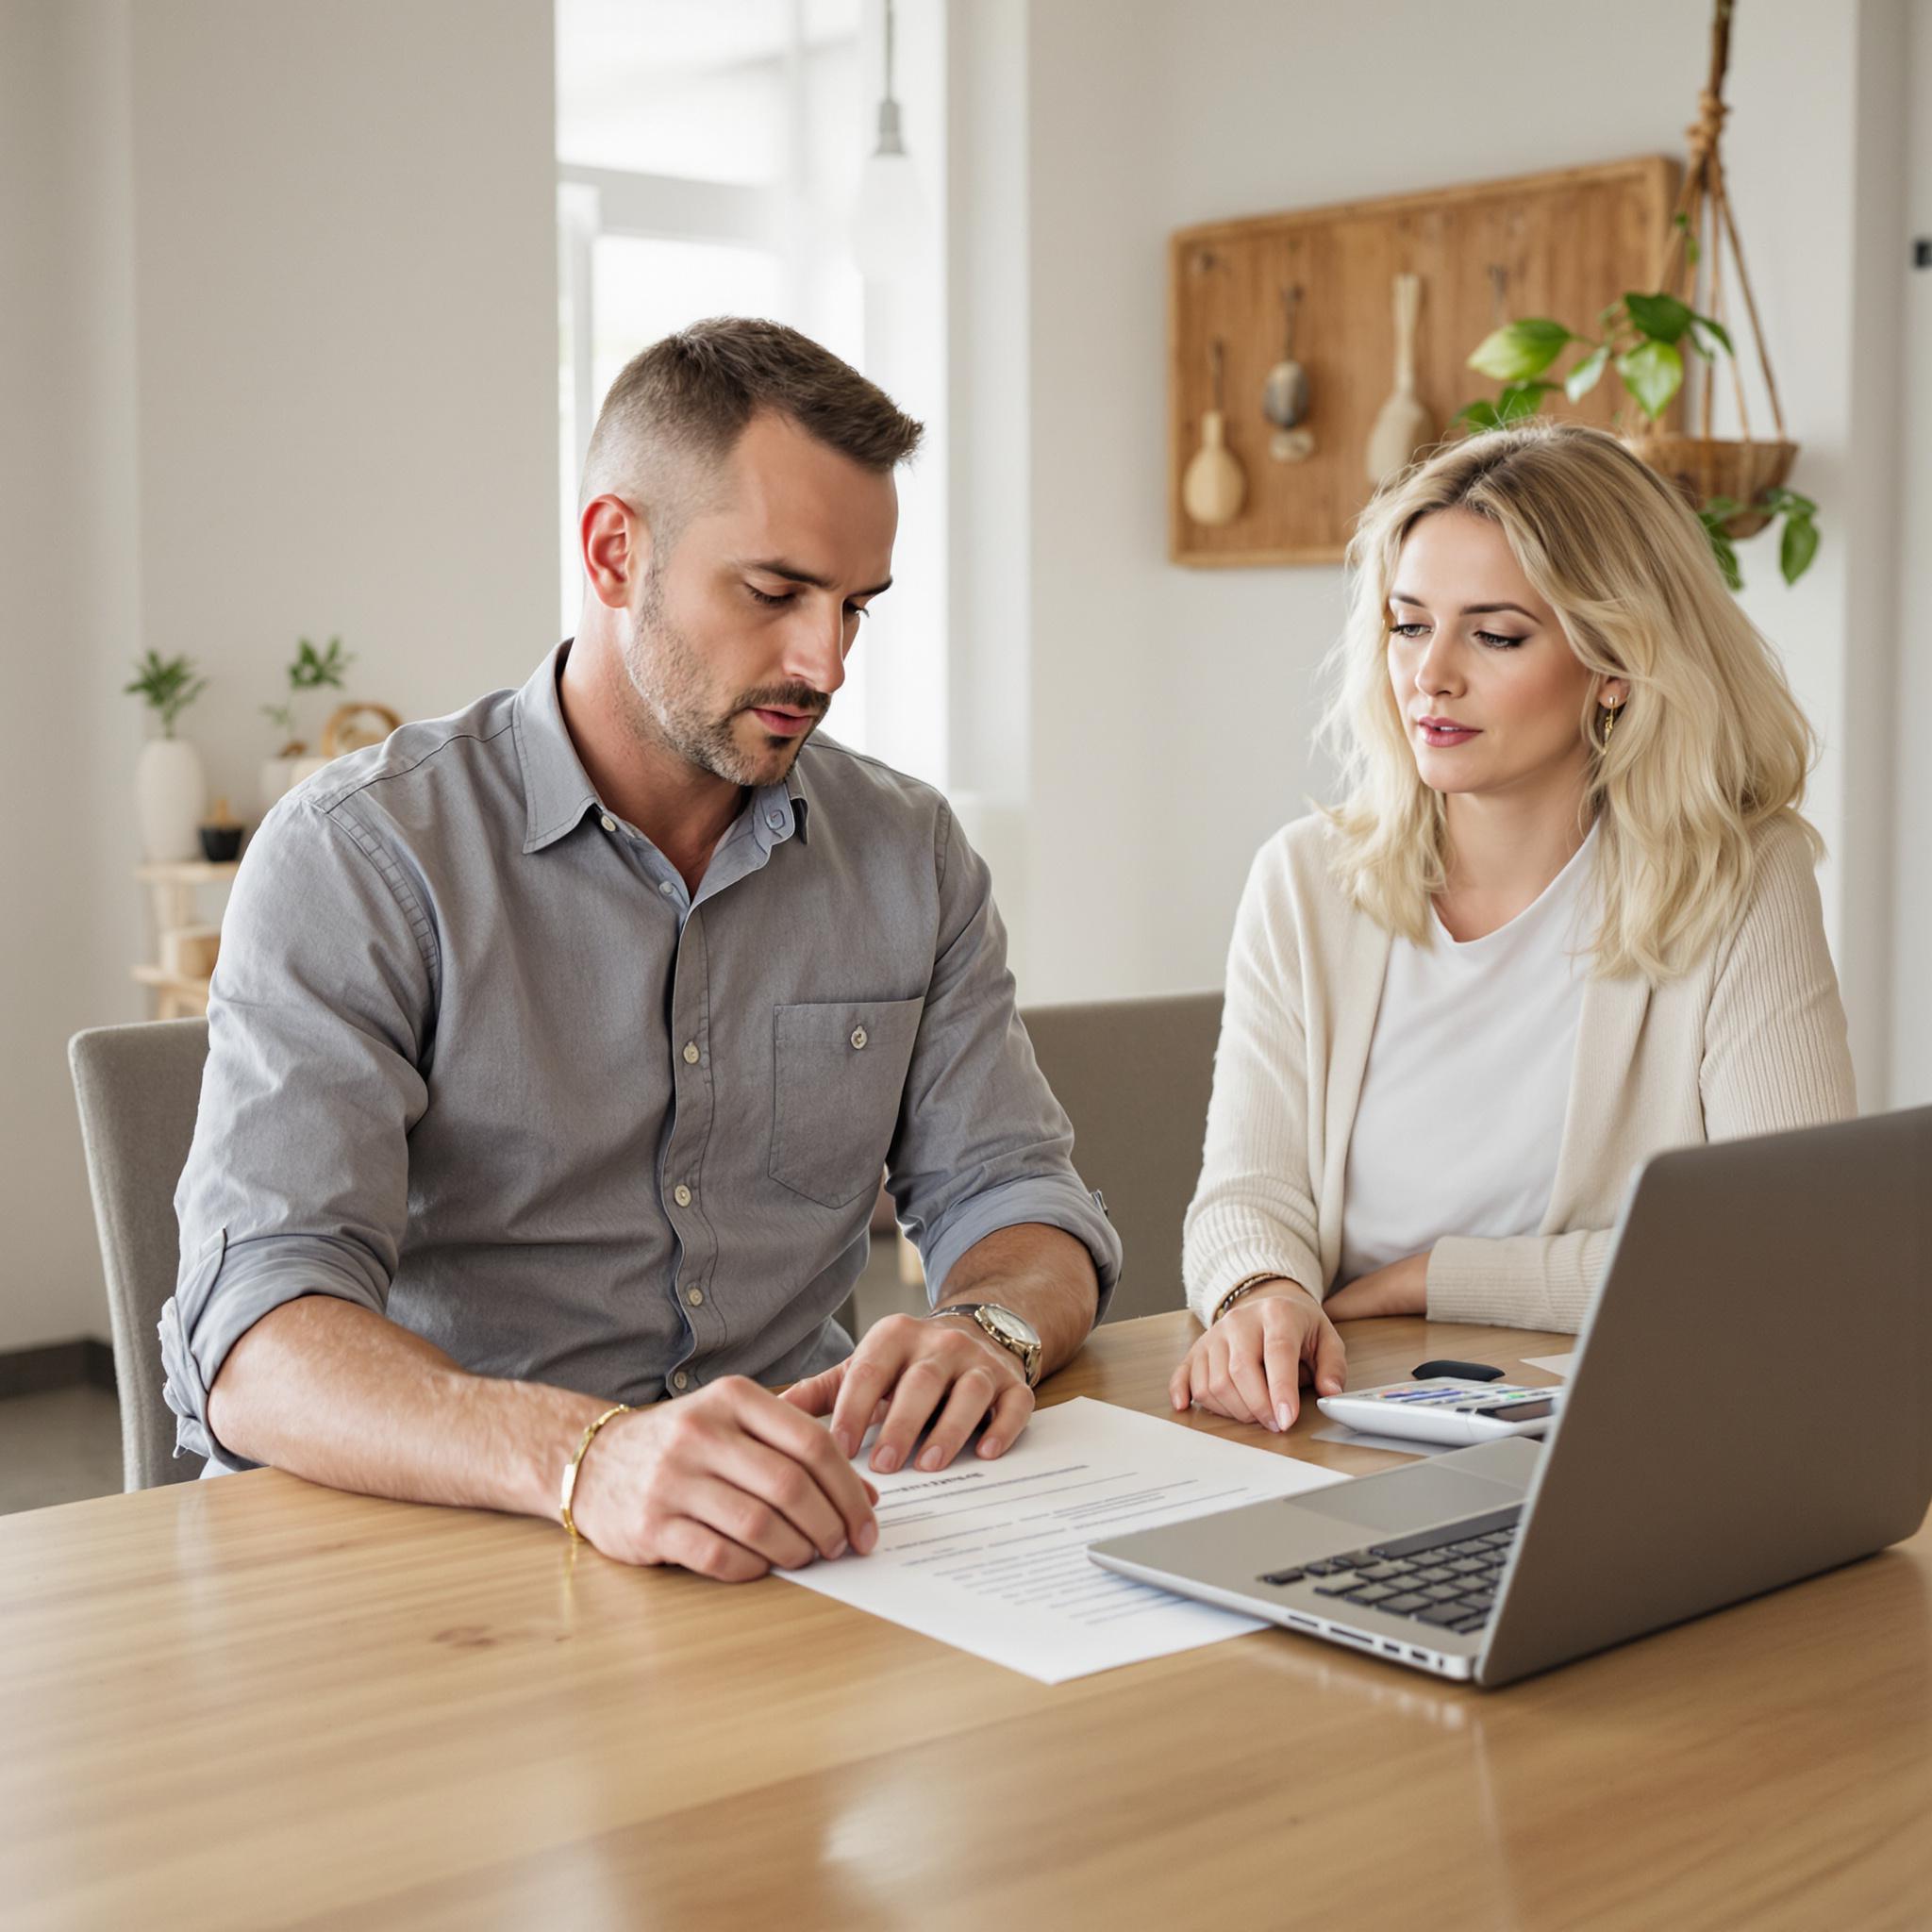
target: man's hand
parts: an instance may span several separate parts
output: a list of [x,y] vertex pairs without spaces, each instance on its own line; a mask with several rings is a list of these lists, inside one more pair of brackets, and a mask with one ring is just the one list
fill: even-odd
[[1356,1279],[1327,1297],[1324,1307],[1331,1320],[1426,1314],[1427,1251],[1401,1259]]
[[868,1554],[878,1535],[871,1506],[877,1498],[823,1428],[747,1378],[730,1376],[684,1397],[615,1418],[599,1432],[581,1461],[572,1513],[581,1534],[607,1555],[635,1564],[675,1564],[727,1582],[751,1580],[774,1568],[800,1569],[817,1557],[835,1558],[850,1548]]
[[933,1423],[928,1441],[917,1459],[921,1469],[937,1470],[949,1464],[976,1425],[987,1424],[977,1452],[983,1457],[995,1457],[1018,1437],[1034,1409],[1034,1397],[1017,1359],[966,1318],[937,1319],[897,1315],[875,1324],[846,1360],[789,1389],[779,1399],[813,1415],[831,1414],[831,1439],[847,1457],[854,1455],[874,1420],[884,1416],[870,1466],[886,1474],[904,1465],[922,1429]]
[[1200,1336],[1170,1381],[1170,1397],[1176,1410],[1194,1406],[1280,1432],[1291,1427],[1299,1412],[1301,1380],[1311,1379],[1320,1394],[1337,1394],[1344,1388],[1346,1352],[1324,1307],[1298,1285],[1286,1282],[1255,1290]]

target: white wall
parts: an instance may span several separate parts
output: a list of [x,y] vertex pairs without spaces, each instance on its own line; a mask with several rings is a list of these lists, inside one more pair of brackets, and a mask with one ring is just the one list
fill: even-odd
[[[258,763],[276,743],[258,708],[275,699],[297,637],[340,634],[357,657],[346,692],[429,717],[524,675],[556,637],[557,399],[553,54],[548,0],[333,0],[325,7],[235,0],[174,0],[136,8],[133,72],[144,644],[201,659],[216,681],[184,727],[203,746],[213,788],[253,808]],[[334,698],[324,693],[300,717],[311,741]]]
[[0,985],[7,1079],[0,1095],[0,1203],[10,1233],[0,1270],[0,1351],[108,1330],[63,1047],[77,1027],[142,1014],[125,970],[142,942],[129,774],[142,731],[136,704],[119,693],[128,661],[146,647],[193,656],[214,683],[183,721],[219,789],[247,810],[273,733],[258,708],[275,697],[296,635],[339,632],[358,655],[350,691],[424,717],[522,676],[555,639],[557,370],[552,52],[549,0],[332,0],[327,8],[239,0],[0,0],[0,617],[14,731],[0,774],[8,834],[0,874],[13,919]]
[[[1928,603],[1927,569],[1932,562],[1932,267],[1906,273],[1900,304],[1905,369],[1898,411],[1901,438],[1899,550],[1895,582],[1899,672],[1895,713],[1895,825],[1892,872],[1894,936],[1891,996],[1894,1072],[1893,1105],[1932,1104],[1932,759],[1927,757],[1928,721],[1932,721],[1932,603]],[[1906,234],[1932,239],[1932,0],[1914,0],[1909,8],[1906,71],[1909,140],[1903,186]]]
[[128,227],[125,125],[109,109],[125,79],[125,23],[89,0],[59,8],[42,0],[0,3],[0,384],[5,458],[0,463],[0,626],[9,728],[0,769],[0,894],[11,913],[0,968],[0,1202],[8,1234],[0,1261],[0,1348],[108,1332],[64,1047],[67,1037],[122,1001],[121,978],[107,969],[99,888],[109,818],[120,807],[114,758],[131,758],[130,723],[103,701],[103,637],[125,626],[137,586],[125,261]]
[[[1000,363],[968,344],[980,390],[1015,385],[1030,398],[1021,458],[1031,517],[1016,539],[1010,516],[974,523],[973,478],[957,487],[956,584],[981,565],[1027,585],[1021,612],[954,608],[955,651],[967,662],[1022,660],[1027,743],[1025,855],[1004,888],[1028,999],[1113,994],[1218,982],[1234,907],[1252,850],[1327,781],[1310,756],[1317,667],[1341,619],[1341,574],[1334,568],[1191,572],[1165,563],[1165,238],[1189,223],[1657,152],[1679,154],[1706,59],[1707,9],[1674,0],[1634,0],[1611,23],[1577,11],[1575,43],[1564,48],[1541,0],[1489,0],[1480,9],[1397,0],[1371,8],[1284,7],[1270,0],[1007,0],[1025,82],[1024,221],[1012,223],[999,266],[1031,318],[1025,341]],[[1735,28],[1727,143],[1747,248],[1792,431],[1807,450],[1793,481],[1824,499],[1826,543],[1810,580],[1786,591],[1768,547],[1745,552],[1752,611],[1781,650],[1828,743],[1813,807],[1834,847],[1867,841],[1824,878],[1869,1105],[1884,1098],[1893,970],[1883,854],[1891,804],[1881,736],[1892,698],[1888,584],[1897,533],[1883,512],[1896,451],[1854,447],[1854,434],[1885,441],[1881,398],[1895,375],[1901,242],[1881,205],[1903,139],[1903,91],[1886,84],[1904,33],[1899,0],[1819,8],[1799,0],[1753,0]],[[986,751],[955,731],[954,784],[975,787]],[[956,110],[956,169],[989,136]],[[974,93],[974,75],[955,73],[955,105]],[[982,247],[976,301],[991,307]],[[1395,49],[1405,80],[1382,83]],[[1854,346],[1880,359],[1855,372]]]

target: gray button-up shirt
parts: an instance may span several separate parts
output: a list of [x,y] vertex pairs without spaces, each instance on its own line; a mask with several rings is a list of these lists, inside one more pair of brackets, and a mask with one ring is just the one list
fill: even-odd
[[790,1381],[837,1361],[852,1345],[833,1318],[862,1267],[881,1166],[937,1295],[958,1257],[990,1232],[1024,1222],[1060,1226],[1089,1247],[1107,1297],[1120,1264],[1116,1236],[1071,1165],[1072,1134],[1020,1025],[988,874],[939,792],[820,737],[807,743],[787,783],[756,791],[716,851],[694,898],[663,855],[599,801],[564,726],[557,686],[566,643],[525,684],[337,762],[278,804],[257,833],[234,887],[209,1003],[209,1053],[192,1150],[176,1195],[183,1259],[159,1331],[179,1448],[240,1468],[207,1427],[207,1392],[235,1340],[274,1307],[319,1291],[383,1311],[478,1374],[540,1380],[640,1405],[730,1374]]

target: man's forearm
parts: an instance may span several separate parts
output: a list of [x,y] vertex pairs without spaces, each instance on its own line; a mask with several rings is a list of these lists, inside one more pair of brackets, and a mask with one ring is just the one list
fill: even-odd
[[208,1421],[213,1436],[233,1453],[338,1489],[400,1499],[545,1515],[555,1512],[561,1473],[583,1429],[608,1404],[557,1388],[472,1375],[427,1341],[358,1304],[317,1293],[282,1305],[262,1318],[234,1344],[208,1393]]
[[1100,1284],[1087,1246],[1062,1230],[1045,1224],[1026,1224],[994,1231],[967,1250],[947,1275],[940,1307],[965,1302],[991,1301],[1010,1308],[1032,1324],[1042,1340],[1042,1376],[1066,1364],[1091,1330],[1097,1308]]

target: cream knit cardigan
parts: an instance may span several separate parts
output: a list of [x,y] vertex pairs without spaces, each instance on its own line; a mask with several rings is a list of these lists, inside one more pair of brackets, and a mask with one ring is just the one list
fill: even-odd
[[[1427,1308],[1431,1318],[1575,1332],[1607,1257],[1611,1227],[1635,1168],[1659,1149],[1849,1118],[1857,1108],[1846,1027],[1807,843],[1787,820],[1760,835],[1751,899],[1735,932],[1682,975],[1657,986],[1637,977],[1586,981],[1569,1099],[1549,1208],[1539,1234],[1505,1239],[1463,1238],[1445,1228],[1427,1263]],[[1204,1323],[1231,1286],[1252,1274],[1280,1274],[1324,1295],[1337,1283],[1347,1154],[1391,943],[1389,933],[1345,899],[1328,870],[1326,822],[1310,816],[1285,827],[1258,852],[1236,919],[1200,1181],[1185,1222],[1184,1275],[1189,1305]]]

